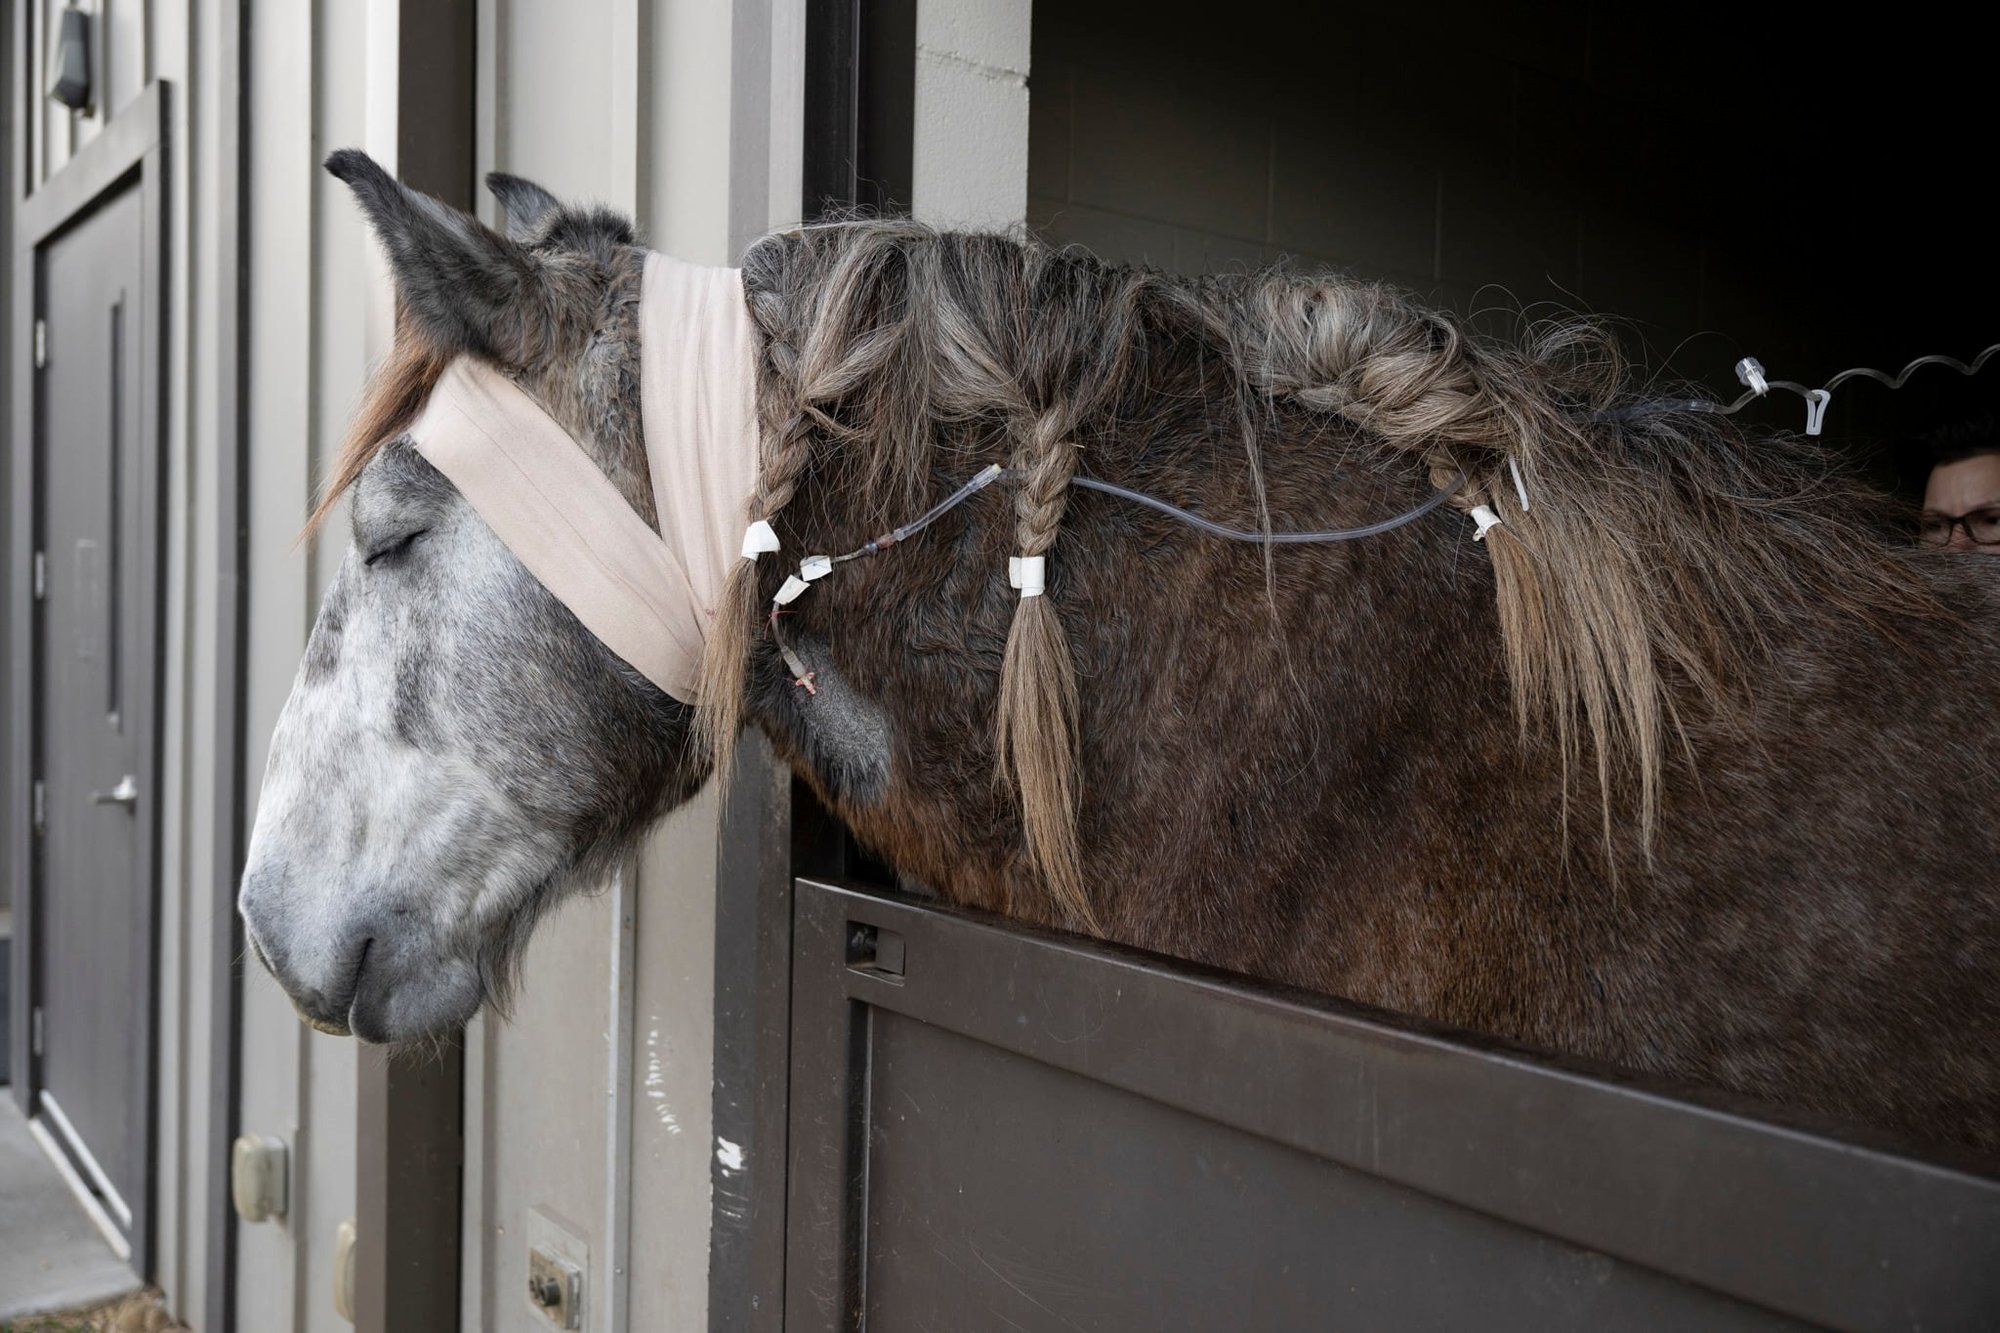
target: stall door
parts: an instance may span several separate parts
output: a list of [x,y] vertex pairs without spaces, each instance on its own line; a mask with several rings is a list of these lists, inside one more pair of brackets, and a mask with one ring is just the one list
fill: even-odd
[[141,456],[141,384],[142,196],[135,186],[114,195],[44,247],[39,268],[42,326],[37,332],[42,619],[36,683],[45,830],[34,920],[38,1058],[33,1109],[133,1253],[144,1222],[149,1172],[154,911],[148,813],[159,793],[145,789],[156,658],[145,602],[158,586],[158,554],[143,547],[147,470]]

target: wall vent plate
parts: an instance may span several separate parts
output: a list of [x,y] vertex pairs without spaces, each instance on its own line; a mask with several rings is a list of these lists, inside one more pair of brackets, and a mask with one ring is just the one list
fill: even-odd
[[550,1210],[532,1207],[526,1215],[525,1238],[527,1249],[524,1297],[530,1308],[552,1328],[575,1330],[584,1329],[589,1269],[589,1246],[578,1230]]

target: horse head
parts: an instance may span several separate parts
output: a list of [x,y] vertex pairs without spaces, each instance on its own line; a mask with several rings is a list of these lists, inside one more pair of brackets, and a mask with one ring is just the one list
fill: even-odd
[[352,189],[390,260],[401,314],[396,353],[375,378],[330,490],[350,495],[351,544],[322,603],[294,687],[275,728],[239,901],[250,945],[314,1027],[374,1041],[397,1041],[461,1025],[487,1000],[501,1000],[532,925],[555,901],[600,877],[645,826],[705,780],[710,758],[691,733],[692,712],[611,653],[535,579],[451,483],[413,448],[404,430],[447,362],[469,354],[501,370],[577,440],[642,517],[653,520],[636,407],[639,272],[645,255],[616,215],[565,209],[536,185],[499,175],[488,181],[508,211],[507,235],[402,186],[361,153],[341,152],[327,166]]

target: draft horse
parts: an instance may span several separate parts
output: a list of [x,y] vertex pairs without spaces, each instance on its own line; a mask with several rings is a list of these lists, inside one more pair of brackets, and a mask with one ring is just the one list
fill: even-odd
[[[1868,495],[1805,438],[1750,438],[1725,419],[1654,405],[1603,330],[1572,320],[1503,346],[1385,287],[1281,271],[1194,281],[1003,236],[944,233],[907,220],[850,220],[767,236],[732,275],[755,340],[742,390],[755,411],[733,523],[767,522],[772,541],[703,593],[698,684],[670,694],[586,629],[412,441],[412,425],[454,363],[498,373],[571,439],[647,525],[660,522],[641,407],[644,250],[627,220],[495,175],[506,235],[402,187],[360,153],[330,158],[389,255],[402,311],[396,350],[373,378],[326,494],[350,496],[353,543],[327,594],[273,742],[240,903],[254,950],[316,1026],[394,1042],[452,1027],[507,993],[531,927],[727,763],[741,727],[755,727],[870,848],[942,897],[1844,1122],[1991,1151],[2000,1145],[2000,564],[1891,542]],[[856,553],[794,600],[776,601],[810,555]],[[909,522],[983,472],[999,476],[917,532]],[[1287,533],[1374,528],[1359,540],[1285,543]]]

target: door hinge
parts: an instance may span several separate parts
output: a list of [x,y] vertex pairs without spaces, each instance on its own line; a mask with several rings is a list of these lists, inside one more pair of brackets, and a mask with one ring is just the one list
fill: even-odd
[[32,823],[34,833],[38,835],[46,833],[46,799],[45,784],[43,780],[37,779],[32,783]]
[[31,1009],[31,1053],[38,1058],[44,1056],[44,1010],[40,1005]]
[[45,319],[37,318],[34,323],[33,339],[34,345],[34,362],[36,370],[45,369],[47,364],[47,328]]
[[33,596],[36,601],[46,598],[46,553],[38,550],[34,553],[32,574]]

